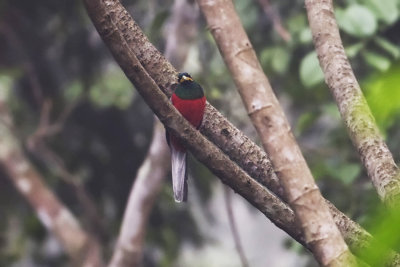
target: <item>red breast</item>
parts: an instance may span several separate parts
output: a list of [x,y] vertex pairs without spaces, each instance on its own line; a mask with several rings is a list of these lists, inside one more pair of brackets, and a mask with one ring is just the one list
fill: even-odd
[[205,95],[201,98],[195,99],[183,99],[179,98],[176,94],[173,94],[171,99],[173,104],[176,108],[194,127],[199,128],[203,118],[206,100]]
[[[173,94],[171,98],[172,103],[175,107],[182,115],[185,119],[186,118],[197,130],[200,126],[203,118],[206,100],[205,95],[201,98],[193,99],[183,99],[179,98],[176,94]],[[171,144],[179,151],[185,151],[185,149],[180,143],[176,137],[172,135],[170,139]]]

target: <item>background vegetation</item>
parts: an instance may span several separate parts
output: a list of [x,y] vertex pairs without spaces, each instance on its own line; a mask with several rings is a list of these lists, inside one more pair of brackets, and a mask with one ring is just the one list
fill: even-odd
[[[106,257],[111,255],[129,192],[136,172],[143,160],[151,138],[153,116],[109,54],[87,16],[81,1],[54,1],[0,0],[0,94],[6,90],[12,90],[10,105],[14,118],[18,137],[24,144],[25,152],[54,191],[82,221],[84,225],[97,225],[92,230],[105,247]],[[376,194],[360,163],[341,121],[336,107],[326,86],[314,50],[303,1],[270,1],[270,8],[290,37],[285,40],[284,36],[275,30],[273,21],[257,1],[234,1],[249,36],[274,89],[286,111],[300,145],[324,196],[372,233],[384,236],[386,232],[376,219],[380,205]],[[346,50],[368,102],[394,156],[398,162],[400,149],[400,34],[400,0],[353,0],[349,1],[336,1],[336,15]],[[31,209],[0,171],[0,267],[29,262],[32,266],[63,266],[68,262],[61,250],[55,246]],[[198,232],[199,222],[190,207],[175,205],[169,179],[163,188],[150,219],[145,256],[146,266],[171,266],[179,256],[181,245],[188,244],[199,247],[211,244]],[[223,112],[232,122],[255,140],[258,140],[239,99],[230,76],[201,17],[198,34],[182,70],[190,72],[205,89],[209,101]],[[169,34],[164,25],[170,18],[172,1],[149,0],[145,1],[122,1],[159,50],[163,51],[165,36]],[[203,166],[191,160],[192,184],[199,196],[196,201],[209,222],[215,220],[207,208],[217,182]],[[61,124],[61,130],[37,141],[35,133],[46,110],[44,106],[48,107],[49,121]],[[96,212],[89,213],[77,194],[76,184],[83,186],[96,206]]]

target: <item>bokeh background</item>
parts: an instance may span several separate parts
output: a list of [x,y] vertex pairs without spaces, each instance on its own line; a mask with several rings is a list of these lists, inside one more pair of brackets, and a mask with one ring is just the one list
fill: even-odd
[[[24,146],[25,153],[53,190],[81,221],[85,228],[89,228],[100,238],[107,260],[112,254],[128,196],[137,171],[144,159],[151,139],[154,116],[116,64],[88,18],[82,1],[74,0],[0,0],[0,90],[11,90],[10,106],[15,123],[15,133]],[[265,71],[289,119],[298,141],[324,196],[369,231],[376,232],[376,215],[381,207],[377,195],[360,163],[359,158],[349,139],[334,102],[326,85],[314,51],[303,1],[276,1],[236,0],[235,5]],[[190,202],[186,205],[178,205],[173,202],[170,177],[166,177],[164,185],[150,216],[144,256],[146,266],[241,266],[229,227],[222,184],[204,166],[190,159]],[[335,11],[346,51],[372,111],[397,162],[400,150],[400,0],[353,0],[349,1],[335,1]],[[43,227],[30,207],[0,170],[0,266],[68,266],[68,259],[54,237]],[[196,30],[180,70],[189,72],[204,87],[208,100],[224,114],[231,122],[254,140],[258,139],[243,107],[234,85],[202,17],[198,15]],[[232,194],[232,203],[238,229],[250,266],[316,266],[311,256],[240,197]],[[160,52],[165,50],[165,40],[171,32],[168,26],[174,18],[172,10],[174,1],[166,0],[121,1]],[[46,110],[50,121],[59,122],[61,129],[56,134],[46,137],[38,147],[32,137],[40,124],[40,119]],[[82,185],[95,205],[95,211],[88,212],[77,195],[73,180]]]

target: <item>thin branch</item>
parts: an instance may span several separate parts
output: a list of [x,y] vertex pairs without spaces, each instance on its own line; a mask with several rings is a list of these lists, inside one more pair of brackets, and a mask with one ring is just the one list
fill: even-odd
[[99,244],[82,229],[74,215],[68,210],[45,184],[42,178],[32,166],[25,156],[17,139],[12,131],[13,123],[6,105],[6,101],[7,97],[6,93],[2,92],[0,102],[0,163],[4,168],[10,179],[20,193],[29,203],[36,212],[39,219],[49,232],[53,233],[64,247],[67,253],[75,263],[81,266],[102,266],[101,259],[100,248]]
[[[22,65],[21,65],[28,79],[31,89],[33,93],[33,98],[39,107],[43,102],[43,92],[42,88],[40,84],[39,78],[34,66],[24,46],[24,43],[20,39],[13,27],[10,27],[8,23],[0,23],[0,31],[5,37],[8,42],[9,42],[10,46],[17,50],[17,54],[21,56]],[[22,15],[17,10],[11,8],[12,16],[18,17]]]
[[194,40],[197,36],[198,30],[198,25],[199,11],[197,6],[194,2],[187,0],[175,0],[172,9],[172,13],[164,30],[164,33],[166,41],[164,55],[172,64],[176,69],[181,69],[181,68],[185,62],[189,50]]
[[269,155],[286,194],[289,203],[299,220],[307,243],[313,252],[315,258],[324,266],[338,265],[346,263],[351,265],[353,260],[348,248],[335,224],[322,196],[317,186],[305,160],[291,131],[290,126],[266,76],[265,75],[232,3],[230,0],[197,0],[200,8],[206,19],[208,26],[231,73],[249,115],[262,141],[263,146]]
[[[118,64],[133,66],[128,58],[124,58],[128,52],[135,54],[142,65],[166,95],[170,94],[170,86],[176,82],[177,71],[172,66],[150,42],[120,2],[116,0],[109,0],[106,5],[101,0],[85,0],[86,8],[95,26],[105,42],[114,53],[121,53],[120,57],[116,58]],[[203,123],[199,130],[242,168],[261,184],[271,189],[277,196],[283,196],[283,191],[275,174],[267,154],[246,136],[236,128],[214,108],[208,103]],[[356,223],[334,207],[329,205],[335,221],[346,241],[354,253],[361,251],[366,248],[373,248],[373,237]],[[277,217],[270,219],[296,240],[300,241],[299,230],[295,230],[296,226],[293,212],[286,206],[281,206],[281,202],[277,202]],[[398,266],[400,262],[400,255],[392,253],[388,260],[390,266]],[[118,15],[118,19],[110,20],[109,9]],[[120,32],[123,36],[114,40],[111,35]],[[253,179],[248,180],[252,184]]]
[[51,148],[47,146],[43,140],[37,142],[31,152],[35,154],[36,157],[43,161],[50,170],[55,173],[55,175],[68,185],[71,186],[81,207],[83,211],[82,213],[83,219],[86,219],[88,225],[90,225],[90,233],[96,236],[96,238],[100,239],[106,235],[106,227],[98,211],[98,208],[93,200],[85,189],[82,183],[80,178],[73,174],[68,171],[62,158],[57,155]]
[[265,14],[269,17],[273,24],[274,29],[278,34],[284,41],[289,42],[291,39],[291,35],[288,31],[282,24],[280,16],[277,10],[274,9],[271,5],[269,0],[258,0],[259,4],[261,5],[263,9]]
[[28,138],[27,143],[29,149],[34,150],[37,143],[42,142],[46,138],[51,137],[59,133],[63,129],[65,122],[76,106],[78,105],[79,101],[76,101],[66,106],[60,115],[52,122],[50,121],[50,117],[53,106],[52,100],[46,98],[43,102],[41,109],[40,115],[39,124],[35,132]]
[[375,122],[374,118],[364,97],[344,50],[337,25],[332,4],[332,0],[305,0],[307,13],[315,47],[318,55],[319,61],[325,75],[325,80],[333,95],[352,141],[360,155],[362,161],[379,195],[384,202],[390,206],[397,206],[400,202],[400,174],[398,166],[395,163],[392,155],[384,141]]
[[[79,102],[80,101],[75,101],[65,107],[61,114],[51,123],[50,117],[53,105],[51,99],[44,99],[40,115],[39,124],[36,130],[32,135],[28,137],[26,142],[28,150],[32,153],[39,159],[45,162],[46,166],[52,171],[55,172],[58,177],[73,188],[76,196],[84,211],[83,214],[91,226],[91,233],[97,235],[98,238],[106,235],[104,223],[100,218],[97,207],[92,199],[88,194],[79,178],[69,172],[66,167],[64,162],[46,143],[46,139],[57,134],[62,130],[67,119]],[[37,85],[41,88],[40,84]]]
[[233,237],[235,245],[237,251],[242,264],[242,267],[248,267],[249,265],[243,249],[236,223],[233,212],[232,206],[231,191],[228,187],[224,187],[225,204],[226,206],[229,224]]
[[149,214],[153,207],[157,196],[161,188],[162,183],[170,168],[170,162],[169,149],[166,143],[164,127],[156,118],[153,134],[153,138],[148,153],[144,162],[141,166],[139,170],[130,194],[128,202],[122,222],[122,224],[116,248],[114,251],[109,267],[119,267],[140,266],[142,260],[143,246]]

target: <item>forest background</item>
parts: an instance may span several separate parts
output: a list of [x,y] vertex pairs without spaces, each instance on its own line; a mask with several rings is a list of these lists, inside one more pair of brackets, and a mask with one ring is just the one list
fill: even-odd
[[[131,188],[146,157],[153,135],[154,115],[118,66],[96,31],[81,1],[44,1],[2,0],[0,4],[0,102],[6,103],[13,122],[13,140],[3,136],[1,145],[19,142],[23,156],[36,170],[41,180],[75,216],[82,226],[101,246],[105,261],[112,258]],[[303,1],[261,1],[234,1],[236,9],[264,70],[283,108],[302,151],[324,197],[371,233],[383,236],[400,234],[392,227],[382,227],[382,204],[349,138],[336,106],[326,85],[314,48]],[[228,190],[201,164],[190,158],[190,192],[188,204],[176,204],[173,200],[169,173],[154,202],[148,222],[143,257],[146,266],[240,266],[239,257],[236,253],[225,203],[230,202],[249,266],[264,266],[289,255],[296,255],[284,266],[297,266],[299,258],[304,266],[316,264],[303,247],[290,238],[270,231],[281,231],[244,200]],[[400,111],[400,45],[399,0],[361,0],[357,1],[335,1],[335,13],[346,52],[377,123],[397,163],[399,159]],[[180,70],[189,72],[204,88],[209,102],[213,105],[244,133],[259,144],[259,139],[247,115],[235,86],[203,17],[194,2],[181,0],[171,1],[122,1],[152,43]],[[12,163],[3,161],[0,179],[0,266],[68,266],[70,261],[64,248],[44,224],[43,215],[28,204],[37,202],[19,192],[24,185],[15,187],[6,165]]]

